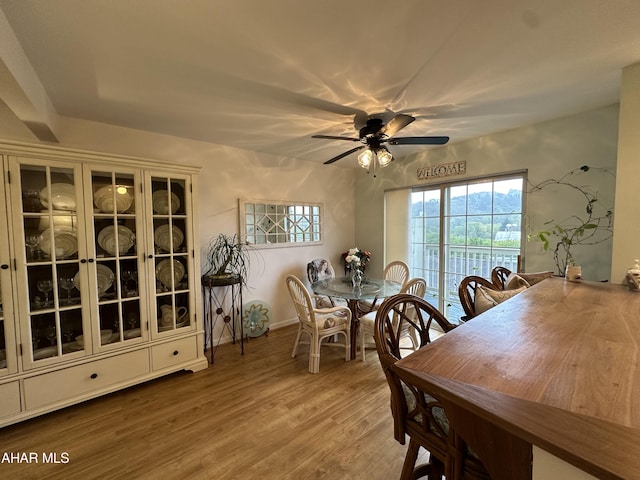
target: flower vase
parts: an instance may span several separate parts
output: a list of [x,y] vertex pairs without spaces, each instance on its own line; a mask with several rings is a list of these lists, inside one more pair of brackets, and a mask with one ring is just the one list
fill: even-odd
[[352,276],[351,278],[353,287],[359,289],[361,286],[363,278],[363,272],[358,268],[353,268],[352,271]]
[[565,271],[565,279],[568,281],[578,282],[582,280],[582,275],[581,266],[573,265],[567,265]]

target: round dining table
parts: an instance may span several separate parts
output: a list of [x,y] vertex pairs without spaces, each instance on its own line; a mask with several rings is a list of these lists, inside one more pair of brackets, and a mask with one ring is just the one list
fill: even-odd
[[359,305],[359,301],[364,300],[376,300],[376,305],[379,305],[385,298],[399,293],[401,289],[401,284],[380,278],[365,277],[359,287],[354,287],[350,277],[336,277],[336,278],[321,280],[314,282],[311,286],[312,291],[317,295],[324,295],[330,297],[336,297],[345,299],[351,312],[351,358],[354,359],[356,355],[357,335],[360,314]]

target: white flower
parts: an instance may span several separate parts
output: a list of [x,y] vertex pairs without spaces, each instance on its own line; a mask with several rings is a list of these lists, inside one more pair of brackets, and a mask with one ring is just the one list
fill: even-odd
[[359,249],[357,248],[351,248],[350,250],[349,248],[348,255],[351,256],[356,256],[356,255],[359,251]]
[[353,254],[349,254],[345,259],[345,261],[349,264],[357,266],[360,266],[360,259],[357,255]]

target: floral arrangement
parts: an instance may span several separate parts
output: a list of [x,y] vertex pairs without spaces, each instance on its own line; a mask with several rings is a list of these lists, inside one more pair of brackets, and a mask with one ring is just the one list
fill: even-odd
[[342,261],[345,267],[345,275],[346,272],[356,268],[364,271],[366,264],[371,260],[371,253],[368,251],[364,251],[355,247],[350,249],[346,252],[343,252],[341,256]]

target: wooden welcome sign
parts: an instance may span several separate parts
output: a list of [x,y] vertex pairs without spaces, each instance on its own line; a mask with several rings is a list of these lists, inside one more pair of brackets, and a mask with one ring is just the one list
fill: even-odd
[[418,168],[417,171],[417,176],[419,180],[425,180],[436,177],[442,177],[454,175],[458,175],[466,173],[466,161],[458,161],[458,162]]

